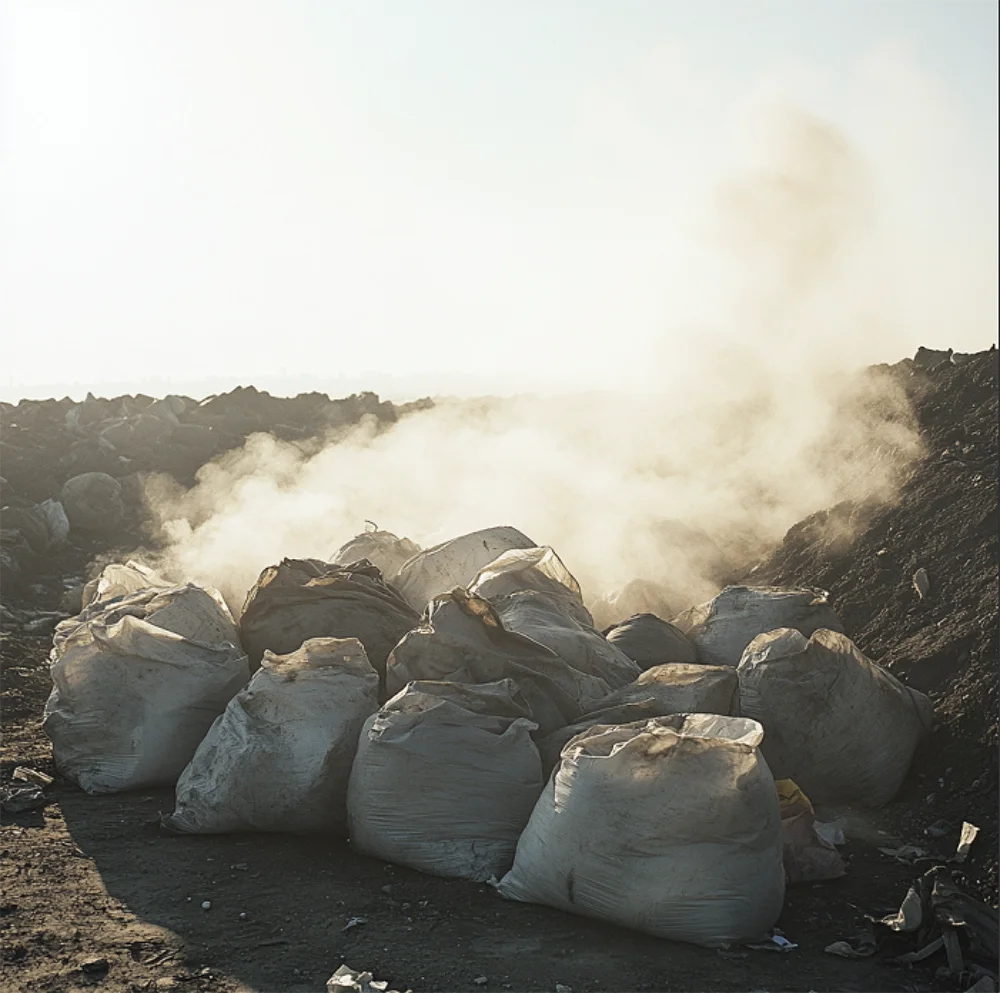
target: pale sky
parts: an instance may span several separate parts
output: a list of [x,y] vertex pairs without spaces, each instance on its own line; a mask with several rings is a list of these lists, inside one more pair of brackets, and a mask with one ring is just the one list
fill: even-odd
[[753,123],[769,106],[787,105],[820,119],[846,139],[871,173],[873,240],[853,267],[868,279],[845,323],[871,319],[872,332],[843,339],[855,362],[895,361],[921,344],[967,351],[989,347],[997,332],[997,8],[996,2],[882,0],[658,0],[7,0],[2,9],[3,238],[0,301],[2,399],[93,392],[209,393],[247,383],[282,394],[316,389],[339,395],[368,388],[396,400],[440,391],[473,394],[527,390],[656,389],[671,355],[698,348],[699,335],[754,344],[757,332],[730,291],[753,265],[720,245],[711,219],[720,185],[749,168],[760,139]]

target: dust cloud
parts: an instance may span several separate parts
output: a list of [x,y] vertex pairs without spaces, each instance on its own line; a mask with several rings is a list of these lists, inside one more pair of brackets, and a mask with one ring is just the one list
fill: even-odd
[[[370,522],[426,546],[474,529],[507,523],[557,550],[591,600],[639,577],[662,584],[675,611],[713,594],[731,573],[773,547],[794,522],[844,500],[889,502],[920,446],[907,400],[891,375],[877,370],[859,374],[874,337],[896,334],[879,310],[875,194],[863,160],[845,137],[823,122],[786,107],[766,116],[756,162],[714,191],[711,234],[732,276],[723,286],[729,319],[710,334],[671,339],[656,392],[513,397],[478,400],[442,400],[381,430],[372,421],[304,447],[258,433],[243,446],[201,469],[190,491],[163,477],[148,480],[148,495],[166,551],[156,566],[170,576],[215,584],[237,608],[262,568],[287,556],[326,557]],[[504,361],[502,342],[472,341],[492,361]],[[633,355],[628,360],[642,365],[653,356]]]

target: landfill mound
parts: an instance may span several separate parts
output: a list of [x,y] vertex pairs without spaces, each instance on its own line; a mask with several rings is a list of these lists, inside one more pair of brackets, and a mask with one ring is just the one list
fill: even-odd
[[907,360],[890,368],[911,399],[927,454],[912,469],[894,505],[877,507],[846,503],[807,518],[789,530],[780,548],[745,578],[755,584],[812,585],[826,589],[852,640],[911,687],[931,696],[939,724],[912,771],[905,798],[920,803],[907,811],[916,828],[940,819],[973,819],[984,830],[968,878],[991,903],[997,894],[998,724],[998,352],[992,348],[957,365],[946,357],[933,362]]

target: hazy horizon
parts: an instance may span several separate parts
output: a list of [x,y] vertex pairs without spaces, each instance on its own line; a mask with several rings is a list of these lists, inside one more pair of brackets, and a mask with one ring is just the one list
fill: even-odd
[[[2,399],[95,392],[209,393],[249,384],[275,393],[372,391],[394,401],[435,394],[669,390],[715,359],[737,363],[763,349],[820,347],[830,369],[897,361],[923,345],[971,352],[989,347],[997,333],[997,6],[987,3],[588,2],[356,2],[75,3],[14,0],[4,7],[4,143],[10,180],[5,187]],[[825,143],[804,151],[822,184],[828,157],[847,156],[850,189],[824,188],[822,209],[808,202],[816,191],[787,181],[801,165],[783,146],[786,119],[809,121]],[[824,272],[774,272],[766,252],[821,244],[827,226],[850,222],[833,255],[816,256]]]

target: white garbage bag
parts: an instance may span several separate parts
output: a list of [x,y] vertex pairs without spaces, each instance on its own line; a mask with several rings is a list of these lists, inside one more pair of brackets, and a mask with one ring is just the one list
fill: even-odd
[[737,671],[727,666],[707,666],[695,664],[668,664],[647,669],[634,682],[611,693],[577,721],[546,736],[538,745],[546,774],[558,763],[562,749],[572,738],[597,725],[613,726],[677,713],[696,713],[735,716],[739,715],[739,683]]
[[764,732],[756,722],[740,718],[698,714],[682,714],[585,732],[565,746],[560,764],[550,778],[519,841],[513,868],[498,884],[502,896],[550,906],[663,937],[713,946],[763,937],[774,924],[782,908],[784,893],[783,849],[778,798],[772,775],[757,749]]
[[197,640],[189,632],[208,635],[234,628],[223,604],[206,591],[189,585],[165,591],[144,591],[116,603],[84,620],[74,619],[58,629],[51,655],[52,691],[45,709],[43,728],[52,741],[56,765],[61,773],[90,793],[110,793],[142,787],[174,784],[209,728],[249,677],[246,657],[236,640]]
[[566,609],[566,598],[529,590],[498,597],[493,601],[505,628],[546,646],[576,670],[603,680],[611,690],[627,685],[636,679],[641,671],[638,665],[592,627],[575,619]]
[[516,549],[505,552],[479,571],[469,588],[470,593],[495,602],[497,598],[518,592],[531,590],[557,597],[574,619],[593,628],[593,619],[583,602],[580,585],[551,547],[543,546],[538,548]]
[[483,567],[508,550],[534,548],[536,544],[515,528],[503,526],[491,528],[470,533],[440,544],[419,553],[402,566],[391,583],[415,610],[422,611],[431,599],[459,587],[467,587]]
[[378,676],[357,639],[308,639],[297,651],[283,657],[266,651],[261,667],[218,717],[177,782],[175,812],[163,821],[172,830],[194,833],[223,833],[240,831],[327,832],[346,834],[346,798],[348,782],[363,724],[378,708]]
[[788,589],[761,587],[729,586],[712,600],[692,608],[673,620],[673,624],[683,632],[695,646],[699,662],[706,664],[737,666],[747,645],[758,635],[780,628],[794,628],[807,637],[820,628],[842,632],[843,625],[828,601],[826,591],[811,589]]
[[412,682],[364,724],[347,796],[351,844],[361,852],[435,875],[483,881],[506,872],[512,863],[515,846],[543,786],[539,755],[530,735],[537,725],[527,718],[528,705],[510,679],[475,686],[437,682]]
[[478,684],[510,678],[522,693],[542,734],[547,734],[575,720],[612,690],[607,680],[579,671],[544,645],[506,629],[494,607],[487,601],[457,589],[430,602],[419,626],[405,635],[389,656],[386,667],[386,688],[389,695],[397,693],[413,680],[428,680]]
[[407,561],[421,551],[420,546],[406,538],[400,538],[388,531],[375,530],[358,535],[339,548],[330,558],[331,563],[346,566],[363,559],[368,560],[379,569],[385,579],[393,577]]
[[83,607],[85,608],[96,601],[102,603],[149,588],[167,589],[172,585],[152,569],[137,561],[129,559],[126,563],[112,563],[105,567],[99,576],[85,584],[82,597]]
[[776,778],[793,780],[814,803],[844,803],[876,808],[890,801],[901,787],[919,742],[933,724],[933,705],[925,695],[899,682],[893,675],[864,656],[844,634],[826,630],[816,631],[808,641],[798,630],[781,629],[758,636],[748,647],[738,668],[742,713],[762,723],[766,734],[762,750]]

